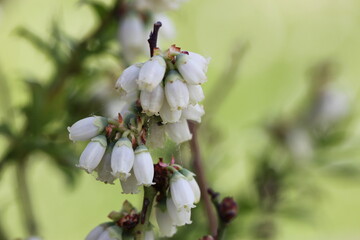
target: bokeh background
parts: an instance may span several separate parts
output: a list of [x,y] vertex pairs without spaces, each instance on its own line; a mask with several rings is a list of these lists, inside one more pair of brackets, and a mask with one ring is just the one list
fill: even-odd
[[[276,227],[276,232],[272,238],[282,240],[295,239],[320,240],[325,239],[360,240],[360,173],[360,159],[358,147],[360,140],[359,107],[358,102],[360,67],[360,2],[355,0],[275,0],[188,0],[178,10],[167,12],[176,27],[176,40],[160,42],[163,50],[172,42],[185,49],[211,57],[207,82],[203,87],[206,95],[205,108],[209,113],[200,132],[204,165],[210,186],[224,196],[234,196],[239,202],[239,217],[230,225],[227,239],[254,239],[257,223],[268,218]],[[21,108],[31,101],[31,95],[24,79],[38,79],[40,83],[55,71],[49,57],[43,55],[17,33],[16,29],[22,27],[35,33],[43,39],[51,39],[53,22],[57,22],[62,31],[75,39],[82,39],[97,23],[97,19],[89,7],[72,0],[1,0],[0,5],[0,122],[9,122],[14,129],[20,129],[24,124],[25,118]],[[272,161],[277,157],[282,162],[290,158],[278,153],[270,153],[274,148],[283,148],[269,137],[264,127],[280,119],[294,119],[307,103],[312,69],[320,63],[333,61],[336,74],[332,77],[333,86],[349,98],[349,114],[338,127],[346,136],[337,144],[332,145],[330,150],[321,150],[322,158],[331,158],[331,162],[317,165],[318,157],[313,157],[298,171],[293,169],[282,183],[283,189],[277,211],[265,214],[257,205],[256,188],[253,179],[261,157],[271,155]],[[42,238],[51,240],[82,239],[96,225],[107,220],[106,216],[110,211],[119,209],[126,198],[140,209],[141,196],[122,195],[120,185],[105,185],[77,169],[71,182],[43,152],[35,152],[30,157],[27,166],[27,180],[36,217]],[[23,225],[23,215],[20,208],[15,163],[10,163],[0,170],[0,224],[11,239],[28,237]],[[101,84],[105,77],[114,83],[122,68],[115,58],[99,54],[89,63],[106,69],[107,73],[98,74],[91,83]],[[195,239],[206,234],[206,223],[201,205],[194,214],[193,222],[198,222],[199,227],[194,227],[190,235],[182,235],[188,227],[181,227],[177,239]],[[228,70],[232,62],[232,53],[245,44],[247,48],[241,60],[233,69]],[[0,135],[0,157],[5,155],[10,145],[7,136]],[[186,164],[189,153],[187,146],[180,146],[179,153]],[[67,142],[79,154],[84,146]],[[115,34],[112,49],[117,50]],[[346,172],[336,171],[344,166]],[[229,76],[233,76],[235,80],[228,82]],[[109,5],[113,1],[104,1]]]

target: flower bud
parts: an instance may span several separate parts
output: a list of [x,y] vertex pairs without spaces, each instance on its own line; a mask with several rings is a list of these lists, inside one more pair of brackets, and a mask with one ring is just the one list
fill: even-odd
[[141,67],[139,75],[138,80],[137,82],[140,90],[145,90],[151,92],[156,86],[160,84],[164,76],[166,69],[166,63],[162,56],[158,55],[154,56],[149,60]]
[[141,105],[144,111],[149,115],[159,115],[159,112],[163,104],[164,100],[164,92],[162,84],[158,84],[152,92],[149,92],[145,90],[141,91],[140,95],[140,99]]
[[175,234],[177,230],[173,223],[173,222],[167,210],[165,209],[164,211],[158,207],[157,207],[155,211],[156,211],[156,219],[159,227],[160,235],[163,237],[171,237]]
[[171,109],[167,101],[165,100],[162,107],[160,111],[160,116],[164,124],[167,123],[174,123],[178,121],[181,117],[182,110],[171,110]]
[[113,149],[111,157],[111,163],[112,175],[122,180],[126,180],[130,175],[130,173],[129,173],[133,166],[134,160],[134,152],[132,146],[132,144],[128,138],[120,138],[116,143]]
[[180,75],[175,71],[170,71],[170,72],[167,76],[165,82],[165,94],[166,98],[171,110],[180,110],[186,107],[189,103],[189,92],[187,87]]
[[179,54],[176,58],[176,62],[175,64],[178,70],[182,76],[188,84],[196,85],[201,84],[207,81],[207,78],[205,74],[204,67],[202,64],[190,57],[186,54]]
[[118,226],[116,224],[105,229],[105,231],[101,234],[97,240],[122,240],[122,229]]
[[193,104],[197,104],[197,103],[202,101],[205,98],[204,95],[202,87],[199,85],[189,85],[188,83],[187,87],[188,87],[190,103]]
[[146,146],[142,145],[141,145],[136,148],[135,153],[135,159],[133,169],[134,169],[134,173],[139,184],[139,185],[142,184],[146,186],[152,185],[154,183],[152,182],[154,175],[154,168],[152,158]]
[[184,119],[191,120],[195,121],[199,123],[201,122],[201,118],[205,113],[204,109],[202,105],[197,104],[195,105],[188,105],[188,107],[182,111],[182,117],[180,118]]
[[139,74],[142,64],[134,64],[125,69],[120,76],[117,81],[115,85],[115,88],[119,90],[121,93],[125,93],[126,94],[131,93],[137,90],[138,88],[136,81],[139,75]]
[[88,140],[100,134],[104,129],[107,125],[108,123],[106,118],[98,116],[91,116],[93,117],[88,117],[80,120],[75,123],[70,127],[68,127],[69,135],[69,139],[73,141],[83,141]]
[[138,189],[139,187],[139,183],[136,178],[134,173],[133,170],[130,172],[130,176],[125,180],[120,180],[121,186],[122,186],[123,194],[136,194],[140,191]]
[[165,126],[161,124],[160,126],[156,121],[151,121],[149,128],[147,139],[147,145],[151,148],[159,148],[163,147],[164,144],[166,139],[165,138]]
[[175,123],[171,123],[166,125],[166,131],[168,135],[175,143],[179,144],[186,141],[190,140],[192,138],[192,134],[190,132],[187,121],[186,120],[182,120],[180,121]]
[[176,171],[172,176],[170,182],[170,187],[171,197],[177,209],[186,208],[184,209],[189,210],[194,207],[195,207],[193,204],[195,200],[195,197],[191,187],[189,183],[185,177],[183,175]]
[[112,175],[111,170],[112,172],[111,165],[111,155],[112,149],[108,149],[103,157],[101,161],[95,170],[97,173],[97,180],[106,183],[113,184],[113,183],[116,178]]
[[231,197],[225,197],[221,202],[219,206],[219,214],[222,221],[226,223],[230,223],[236,216],[238,212],[237,204],[236,204],[235,200]]
[[113,224],[111,223],[103,223],[101,224],[96,227],[86,236],[85,240],[98,240],[98,239],[100,236],[105,230],[107,228]]
[[178,209],[171,198],[167,198],[166,202],[167,210],[175,226],[182,226],[186,224],[190,224],[192,223],[191,218],[191,210],[189,209],[182,208]]
[[107,145],[107,141],[105,137],[106,136],[100,135],[99,136],[92,138],[90,143],[89,143],[81,154],[79,164],[76,166],[85,170],[89,173],[91,173],[99,164],[101,160],[104,155]]

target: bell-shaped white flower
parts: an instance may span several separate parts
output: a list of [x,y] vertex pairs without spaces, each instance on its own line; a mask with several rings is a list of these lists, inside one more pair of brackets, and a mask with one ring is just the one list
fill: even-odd
[[139,74],[142,64],[133,64],[124,70],[118,79],[115,85],[115,88],[121,92],[119,93],[123,93],[123,95],[134,92],[134,91],[138,90],[138,86],[136,81],[139,75]]
[[167,210],[168,209],[163,210],[159,207],[156,207],[156,211],[155,209],[156,215],[156,219],[159,227],[160,235],[163,237],[171,237],[175,234],[177,230]]
[[91,173],[99,164],[104,155],[107,145],[107,141],[105,137],[106,136],[100,135],[99,136],[92,138],[90,143],[89,143],[81,154],[79,164],[76,166],[85,170],[89,173]]
[[140,90],[152,91],[156,88],[155,87],[159,85],[163,79],[166,69],[166,63],[163,57],[161,56],[157,55],[155,56],[154,56],[143,65],[140,70],[139,76],[137,82]]
[[197,104],[195,105],[188,105],[188,107],[182,111],[182,117],[180,118],[184,119],[191,120],[195,121],[199,123],[201,122],[201,118],[205,113],[204,109],[202,105]]
[[167,101],[165,100],[162,107],[160,111],[160,116],[164,124],[167,123],[174,123],[180,120],[182,112],[181,110],[171,110],[171,109]]
[[201,84],[207,81],[207,78],[205,72],[204,66],[201,64],[196,60],[190,57],[186,54],[179,54],[176,58],[176,62],[175,64],[178,70],[181,74],[182,76],[188,84],[196,85]]
[[124,56],[129,62],[133,61],[136,57],[144,52],[144,45],[146,45],[146,35],[144,34],[145,30],[143,22],[138,14],[130,13],[123,20],[122,18],[119,26],[118,35],[119,40],[122,47],[123,52]]
[[180,173],[176,171],[172,176],[170,180],[170,187],[171,197],[177,209],[181,209],[184,208],[188,210],[189,210],[194,207],[195,197],[192,189],[188,181],[185,176],[184,176]]
[[134,160],[134,152],[133,150],[131,141],[127,138],[120,138],[116,143],[113,149],[111,157],[111,163],[112,175],[122,180],[126,180],[130,175],[130,173],[129,173],[133,166]]
[[130,176],[125,180],[120,180],[120,181],[122,188],[123,192],[121,193],[128,194],[137,194],[139,191],[139,183],[136,178],[134,173],[133,170],[130,172]]
[[189,103],[189,92],[187,87],[181,76],[177,71],[174,70],[169,72],[166,78],[165,83],[165,95],[168,103],[172,111],[173,110],[180,110],[186,107]]
[[181,120],[178,122],[174,123],[170,123],[166,125],[166,132],[171,139],[176,143],[179,144],[183,142],[188,141],[192,138],[192,134],[190,132],[187,121],[185,120]]
[[163,147],[164,144],[166,139],[165,134],[165,126],[160,123],[160,125],[155,121],[151,121],[149,128],[147,140],[147,145],[151,148],[159,148]]
[[103,157],[101,161],[95,170],[97,173],[97,180],[106,183],[113,184],[113,183],[116,178],[112,175],[111,162],[111,155],[112,149],[108,149]]
[[193,62],[195,62],[202,68],[205,73],[207,72],[209,61],[210,63],[210,58],[206,58],[203,56],[197,53],[191,52],[187,52],[189,53],[189,57],[195,61]]
[[159,115],[159,112],[163,104],[164,100],[164,90],[162,84],[158,84],[153,90],[154,91],[149,92],[145,90],[141,91],[140,96],[140,101],[144,112],[151,116],[152,115]]
[[142,145],[141,145],[136,148],[135,153],[135,157],[134,164],[133,168],[135,176],[139,184],[142,184],[146,186],[152,185],[154,183],[152,182],[154,175],[154,167],[153,163],[152,158],[146,146]]
[[186,224],[190,224],[192,223],[191,218],[191,210],[189,209],[182,208],[178,209],[175,205],[172,199],[173,198],[167,198],[166,202],[167,210],[175,226],[182,226]]
[[201,193],[200,188],[194,177],[192,179],[188,180],[189,183],[194,194],[194,199],[195,197],[194,203],[198,203],[200,201]]
[[189,85],[188,83],[187,88],[188,86],[189,95],[189,99],[191,104],[197,104],[197,103],[202,101],[205,97],[201,85]]
[[83,141],[88,140],[100,134],[104,129],[107,125],[108,123],[106,118],[98,116],[91,116],[93,117],[88,117],[80,120],[75,123],[70,127],[68,127],[69,135],[69,139],[73,141]]
[[145,233],[145,239],[143,240],[155,240],[155,238],[154,231],[152,230],[146,230]]
[[122,229],[118,226],[116,224],[105,229],[105,231],[101,234],[97,240],[122,240]]
[[98,240],[98,239],[100,236],[105,230],[107,228],[112,225],[109,223],[105,223],[101,224],[96,227],[86,236],[85,240]]
[[184,168],[183,168],[179,170],[182,175],[185,176],[185,177],[188,181],[194,194],[194,203],[198,203],[200,201],[201,193],[200,188],[194,177],[195,175],[194,173]]

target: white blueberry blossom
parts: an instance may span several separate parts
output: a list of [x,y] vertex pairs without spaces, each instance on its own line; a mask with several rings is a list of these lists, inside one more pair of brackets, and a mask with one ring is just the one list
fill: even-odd
[[79,164],[76,166],[85,170],[89,173],[91,173],[99,164],[104,155],[107,145],[107,141],[105,137],[106,136],[100,135],[98,137],[92,138],[90,143],[86,146],[85,150],[81,153]]
[[188,124],[186,120],[181,120],[179,121],[174,123],[170,123],[166,125],[166,132],[170,138],[171,139],[176,143],[179,144],[183,142],[188,141],[192,138],[192,134],[190,132]]
[[180,74],[179,75],[176,71],[172,71],[170,72],[169,72],[165,80],[165,93],[166,99],[172,111],[176,110],[180,110],[185,108],[188,106],[189,102],[189,92],[187,87],[185,83]]
[[175,234],[177,230],[166,208],[164,209],[159,208],[161,207],[157,207],[156,210],[156,219],[159,227],[160,233],[161,236],[166,237],[171,237]]
[[186,224],[190,224],[192,223],[191,218],[191,213],[190,209],[181,208],[177,208],[174,203],[172,199],[173,198],[167,198],[166,203],[167,210],[169,214],[169,215],[173,222],[175,226],[182,226]]
[[206,73],[207,67],[200,61],[196,58],[192,58],[187,54],[181,54],[177,56],[176,61],[176,66],[178,70],[181,74],[182,76],[188,84],[195,85],[202,84],[207,81]]
[[120,138],[116,143],[113,149],[111,157],[111,163],[112,175],[122,180],[126,180],[130,175],[130,170],[132,169],[134,162],[135,155],[132,146],[132,144],[128,138]]
[[140,90],[153,91],[156,86],[161,82],[164,76],[166,69],[166,64],[164,58],[158,55],[151,58],[151,59],[144,63],[140,70],[139,76],[137,82]]
[[140,185],[134,174],[133,169],[130,173],[130,176],[125,180],[121,180],[120,178],[120,182],[122,187],[123,192],[121,193],[128,194],[137,194],[139,191],[139,185]]
[[185,209],[189,210],[194,207],[195,197],[192,189],[188,181],[185,176],[178,172],[175,172],[171,178],[170,183],[170,185],[171,197],[177,209],[185,208]]
[[164,91],[163,86],[160,84],[153,89],[153,91],[149,92],[145,90],[141,91],[140,98],[141,105],[144,111],[149,115],[159,115],[159,112],[163,104],[164,100]]
[[94,137],[100,134],[104,129],[107,125],[108,123],[106,118],[98,116],[91,116],[93,117],[88,117],[80,120],[75,123],[70,127],[68,127],[69,135],[69,139],[73,141],[84,141],[89,140]]
[[135,156],[134,165],[133,167],[135,176],[139,184],[141,184],[147,186],[151,185],[154,183],[152,182],[154,175],[154,168],[152,158],[149,152],[147,147],[143,145],[141,145],[136,148],[135,152]]
[[205,113],[203,106],[198,104],[194,105],[191,105],[191,104],[187,106],[187,108],[182,111],[182,117],[180,118],[184,119],[191,120],[195,121],[199,123],[201,122],[201,118]]
[[136,82],[138,78],[139,74],[142,64],[133,64],[124,70],[118,79],[115,85],[115,88],[125,95],[131,93],[135,92],[138,90],[138,86]]

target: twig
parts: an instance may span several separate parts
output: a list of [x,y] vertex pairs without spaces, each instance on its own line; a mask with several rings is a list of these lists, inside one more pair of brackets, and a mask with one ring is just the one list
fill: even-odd
[[157,44],[158,32],[162,25],[163,24],[159,21],[155,23],[153,27],[153,31],[150,33],[148,41],[150,50],[150,56],[152,57],[154,54],[154,49],[157,48]]
[[35,219],[33,210],[32,205],[30,193],[28,186],[26,171],[26,159],[25,161],[19,162],[16,167],[17,182],[18,192],[20,203],[20,204],[24,218],[25,226],[29,235],[32,236],[38,236],[38,226]]
[[154,187],[150,186],[151,187],[144,187],[144,196],[142,209],[140,214],[139,223],[136,227],[134,233],[135,231],[135,240],[143,240],[145,239],[145,235],[146,229],[149,225],[149,220],[153,206],[154,200],[157,193],[156,189]]
[[190,146],[193,159],[193,163],[194,169],[201,192],[202,198],[203,203],[204,201],[205,212],[207,216],[208,222],[208,227],[210,231],[211,235],[216,236],[217,232],[218,224],[216,215],[210,199],[207,193],[208,186],[206,180],[205,174],[204,173],[204,169],[201,158],[197,135],[197,126],[194,122],[188,121],[189,127],[192,134],[192,138],[190,142]]

